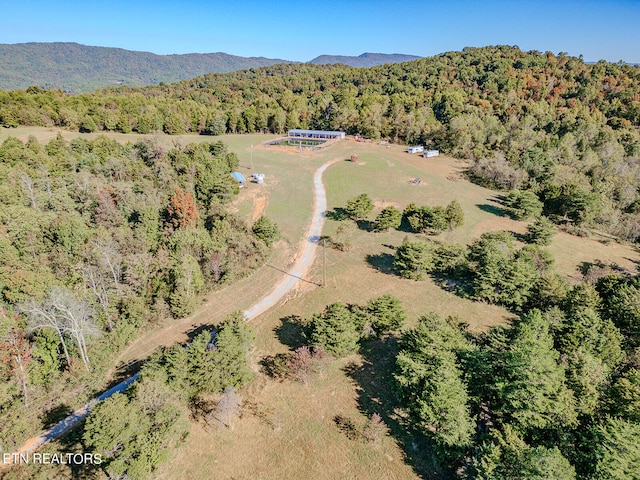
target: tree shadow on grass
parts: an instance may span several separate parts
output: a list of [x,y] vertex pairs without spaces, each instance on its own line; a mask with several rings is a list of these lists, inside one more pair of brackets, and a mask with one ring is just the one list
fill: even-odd
[[288,364],[291,354],[279,353],[277,354],[263,357],[260,361],[261,370],[264,374],[273,379],[282,381],[283,379],[287,377],[288,371]]
[[307,321],[298,315],[291,315],[280,319],[281,323],[280,325],[275,327],[274,330],[280,342],[294,350],[307,344],[307,338],[308,330]]
[[349,218],[344,208],[338,207],[337,207],[332,210],[327,211],[326,214],[326,218],[337,221],[341,221]]
[[390,435],[394,437],[404,454],[404,461],[413,468],[416,474],[425,479],[446,479],[451,478],[445,470],[438,464],[433,444],[427,437],[413,429],[411,421],[402,413],[400,400],[397,394],[397,388],[393,379],[393,375],[398,347],[396,338],[388,337],[383,339],[375,339],[364,342],[361,348],[363,360],[362,365],[350,364],[345,367],[345,372],[357,384],[358,404],[359,410],[368,417],[375,413],[379,414],[388,428]]
[[273,330],[281,343],[290,347],[290,353],[280,353],[263,357],[260,362],[262,372],[273,379],[282,380],[288,375],[288,363],[292,352],[299,348],[308,344],[308,337],[309,333],[308,322],[303,318],[297,315],[289,315],[280,319],[281,324],[277,326]]
[[477,207],[481,210],[494,215],[501,217],[507,217],[508,215],[505,209],[501,207],[496,205],[486,204],[476,204]]
[[369,265],[375,269],[383,273],[388,274],[394,274],[393,260],[394,262],[394,255],[387,253],[383,253],[377,254],[371,254],[366,256],[366,260]]
[[360,230],[361,230],[368,232],[372,232],[374,229],[375,225],[373,221],[361,219],[362,220],[356,220],[356,224]]
[[192,343],[197,336],[203,332],[207,331],[211,333],[216,331],[216,327],[211,324],[200,324],[198,325],[193,325],[189,330],[184,332],[188,338],[182,345],[186,345]]
[[508,232],[511,233],[516,240],[523,243],[528,243],[529,237],[528,233],[520,233],[513,231]]

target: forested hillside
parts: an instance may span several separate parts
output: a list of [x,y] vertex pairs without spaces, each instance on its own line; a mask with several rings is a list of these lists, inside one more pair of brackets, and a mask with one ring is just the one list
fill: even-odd
[[187,132],[214,134],[268,131],[278,135],[293,127],[330,129],[406,143],[422,143],[471,162],[470,174],[477,180],[501,189],[529,189],[543,202],[545,215],[578,231],[589,225],[633,241],[640,236],[639,198],[640,174],[640,67],[602,62],[590,65],[580,59],[561,54],[520,51],[517,47],[501,46],[464,50],[406,63],[359,69],[336,65],[281,65],[225,74],[211,74],[174,84],[140,89],[115,88],[88,95],[73,96],[32,88],[25,91],[0,92],[0,122],[4,125],[54,125],[84,131],[100,130],[147,133],[158,129],[172,135]]
[[211,72],[227,72],[236,70],[254,68],[288,61],[261,57],[241,57],[219,52],[203,54],[159,55],[148,52],[131,51],[117,48],[90,46],[73,43],[32,43],[0,44],[0,89],[24,89],[32,85],[44,88],[58,89],[68,92],[79,93],[116,85],[142,86],[182,80]]
[[269,247],[241,220],[228,212],[226,203],[238,193],[238,185],[228,174],[238,166],[238,158],[222,142],[192,144],[165,149],[151,139],[124,146],[103,137],[92,141],[77,139],[69,143],[59,137],[42,146],[33,137],[26,143],[11,138],[0,145],[0,379],[0,443],[6,450],[15,447],[43,424],[66,412],[65,405],[78,405],[92,389],[101,389],[114,355],[150,322],[167,317],[186,317],[196,309],[200,293],[243,276],[264,261]]

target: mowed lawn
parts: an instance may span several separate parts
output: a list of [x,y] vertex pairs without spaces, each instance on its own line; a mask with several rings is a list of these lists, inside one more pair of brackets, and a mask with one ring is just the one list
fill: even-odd
[[[262,372],[242,394],[246,404],[242,416],[230,430],[193,423],[184,447],[170,454],[171,460],[161,466],[154,478],[279,479],[409,479],[423,476],[439,478],[421,459],[423,447],[404,437],[397,425],[397,415],[385,401],[395,397],[389,378],[392,363],[381,361],[381,366],[372,368],[370,358],[354,356],[331,363],[324,372],[305,385],[271,379]],[[245,308],[270,290],[291,262],[302,240],[311,214],[312,199],[311,178],[316,168],[331,159],[344,159],[328,169],[324,176],[330,212],[362,192],[374,199],[375,209],[370,220],[385,206],[393,205],[402,210],[408,203],[444,205],[457,198],[465,212],[465,225],[435,238],[466,245],[486,231],[504,230],[523,234],[527,223],[511,220],[501,209],[498,193],[473,184],[462,178],[463,162],[444,156],[428,159],[406,153],[404,147],[357,143],[350,139],[316,152],[299,152],[294,149],[263,147],[260,143],[271,136],[239,135],[218,137],[180,136],[179,142],[223,140],[239,155],[242,173],[266,173],[265,185],[248,184],[231,207],[249,222],[264,214],[278,222],[283,234],[267,264],[248,278],[205,297],[202,310],[186,323],[218,323],[227,312]],[[420,282],[398,278],[391,269],[392,256],[405,237],[416,239],[425,237],[400,231],[375,233],[360,229],[355,232],[352,251],[326,250],[327,287],[320,287],[323,276],[323,251],[319,249],[309,275],[280,305],[252,321],[257,339],[251,362],[258,373],[262,358],[289,351],[295,344],[283,326],[283,319],[289,316],[308,318],[333,302],[361,304],[386,292],[400,298],[409,316],[408,327],[421,315],[430,312],[456,316],[476,332],[507,321],[514,316],[503,308],[458,297],[430,279]],[[558,233],[549,248],[557,260],[555,268],[569,281],[579,281],[579,266],[591,262],[615,263],[634,272],[639,256],[634,246],[600,242],[598,237],[584,238]],[[336,417],[347,418],[360,428],[369,414],[378,409],[389,426],[389,435],[378,445],[351,438],[337,426]],[[158,341],[150,331],[147,343],[144,338],[122,360],[145,357]],[[324,234],[333,236],[340,222],[328,217]],[[112,135],[119,141],[136,141],[140,136]],[[359,155],[357,164],[347,161],[353,152]],[[168,320],[157,328],[170,328],[175,321]],[[177,138],[160,136],[169,145]],[[39,133],[31,128],[26,135]],[[166,340],[176,338],[167,332]],[[410,181],[420,177],[419,185]],[[0,142],[7,131],[0,132]]]

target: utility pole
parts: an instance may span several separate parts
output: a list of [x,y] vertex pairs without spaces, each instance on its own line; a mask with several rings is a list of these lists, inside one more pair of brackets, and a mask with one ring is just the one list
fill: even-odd
[[253,145],[251,143],[250,146],[250,170],[253,170],[252,161],[252,149]]
[[323,238],[323,287],[326,287],[326,238]]

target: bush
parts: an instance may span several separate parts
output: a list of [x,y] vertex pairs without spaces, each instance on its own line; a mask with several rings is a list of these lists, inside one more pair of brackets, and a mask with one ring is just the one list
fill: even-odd
[[288,376],[294,380],[302,383],[306,383],[311,375],[319,372],[329,359],[327,353],[321,346],[302,346],[295,350],[289,357],[286,364]]
[[357,228],[353,222],[348,221],[341,222],[336,231],[335,235],[331,237],[331,242],[333,247],[341,251],[348,251],[352,249],[353,245],[353,238],[356,232]]

